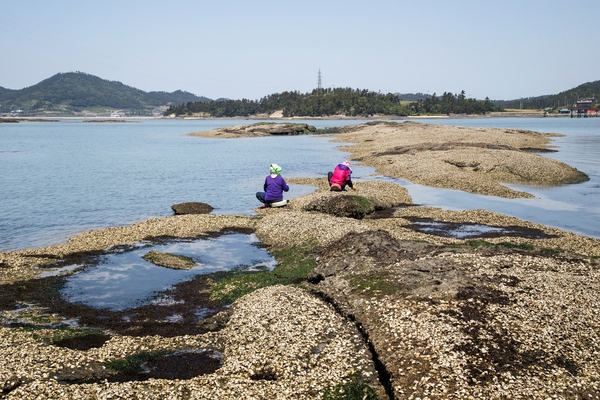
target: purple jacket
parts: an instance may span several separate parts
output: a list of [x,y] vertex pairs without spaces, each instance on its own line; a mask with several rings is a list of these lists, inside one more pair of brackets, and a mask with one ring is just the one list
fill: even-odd
[[265,178],[264,189],[265,193],[264,200],[272,202],[283,201],[283,191],[287,192],[289,189],[289,187],[281,175],[277,175],[274,179],[269,175]]

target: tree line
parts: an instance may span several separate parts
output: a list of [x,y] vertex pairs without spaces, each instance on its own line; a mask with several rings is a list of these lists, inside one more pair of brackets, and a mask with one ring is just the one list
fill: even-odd
[[445,114],[484,114],[488,112],[502,110],[487,98],[483,101],[467,98],[463,90],[459,95],[446,92],[440,97],[435,94],[424,99],[411,102],[403,101],[399,95],[390,93],[385,94],[363,89],[341,88],[328,88],[324,89],[316,89],[308,93],[302,93],[295,91],[272,94],[257,100],[219,100],[207,102],[189,102],[168,108],[164,115],[183,115],[204,114],[211,117],[246,117],[258,114],[270,114],[281,109],[284,117],[296,117],[300,116],[315,117],[342,115],[350,117],[367,117],[377,114],[399,116]]

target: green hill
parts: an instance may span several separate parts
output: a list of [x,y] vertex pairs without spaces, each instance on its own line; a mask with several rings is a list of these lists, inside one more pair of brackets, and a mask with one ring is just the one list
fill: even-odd
[[115,110],[122,110],[131,114],[150,114],[154,108],[190,102],[197,102],[210,101],[210,99],[179,90],[171,93],[163,92],[147,92],[125,85],[121,82],[105,80],[92,75],[80,72],[70,72],[57,74],[33,86],[18,90],[12,90],[0,87],[0,113],[6,113],[16,110],[22,110],[22,115],[38,115],[46,113],[61,114],[72,114],[86,110],[110,109]]
[[571,106],[580,98],[593,98],[597,100],[600,95],[600,80],[582,84],[574,88],[552,95],[544,95],[535,97],[531,97],[512,100],[494,100],[493,103],[504,108],[542,109],[549,108],[558,109]]

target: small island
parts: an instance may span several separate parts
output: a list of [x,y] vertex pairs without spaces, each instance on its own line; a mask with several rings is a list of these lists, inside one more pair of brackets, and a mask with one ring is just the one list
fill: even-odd
[[192,136],[198,136],[206,138],[231,138],[254,137],[261,137],[275,135],[294,135],[315,133],[317,131],[315,127],[307,124],[297,123],[282,123],[261,122],[253,124],[224,127],[202,132],[194,132],[187,135]]

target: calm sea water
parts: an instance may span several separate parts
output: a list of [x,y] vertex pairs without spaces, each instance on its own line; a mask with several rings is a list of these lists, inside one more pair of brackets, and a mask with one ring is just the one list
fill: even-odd
[[[261,204],[255,198],[255,192],[260,191],[270,164],[276,163],[283,167],[283,177],[324,176],[332,166],[344,160],[345,154],[338,151],[326,139],[307,136],[248,138],[232,140],[189,137],[187,133],[211,129],[221,126],[252,123],[257,121],[231,120],[196,121],[190,120],[146,120],[124,123],[86,123],[73,121],[0,124],[0,251],[4,251],[60,243],[70,236],[86,230],[102,227],[126,225],[154,216],[172,215],[171,205],[191,201],[206,202],[217,209],[213,212],[227,214],[249,214]],[[286,197],[291,198],[311,192],[312,188],[294,184]],[[318,127],[341,125],[331,121],[322,121]]]
[[[217,214],[250,214],[259,204],[253,195],[261,189],[270,162],[282,165],[284,177],[324,177],[331,167],[348,157],[322,136],[307,136],[255,138],[229,140],[188,137],[186,133],[230,125],[251,123],[244,120],[147,120],[125,123],[86,123],[73,121],[0,124],[0,252],[60,243],[68,237],[89,229],[130,224],[154,216],[172,215],[171,205],[189,201],[201,201],[213,205]],[[531,200],[506,200],[420,186],[405,182],[415,203],[455,209],[484,208],[600,238],[600,119],[482,118],[483,119],[425,120],[420,122],[484,127],[491,126],[529,129],[537,131],[563,133],[568,136],[554,140],[560,152],[543,155],[555,158],[574,166],[590,176],[590,182],[554,188],[525,188],[538,197]],[[307,121],[318,128],[360,123],[365,121]],[[312,188],[294,184],[286,198],[296,197],[311,192]],[[374,170],[368,167],[355,167],[355,178],[371,178]]]

